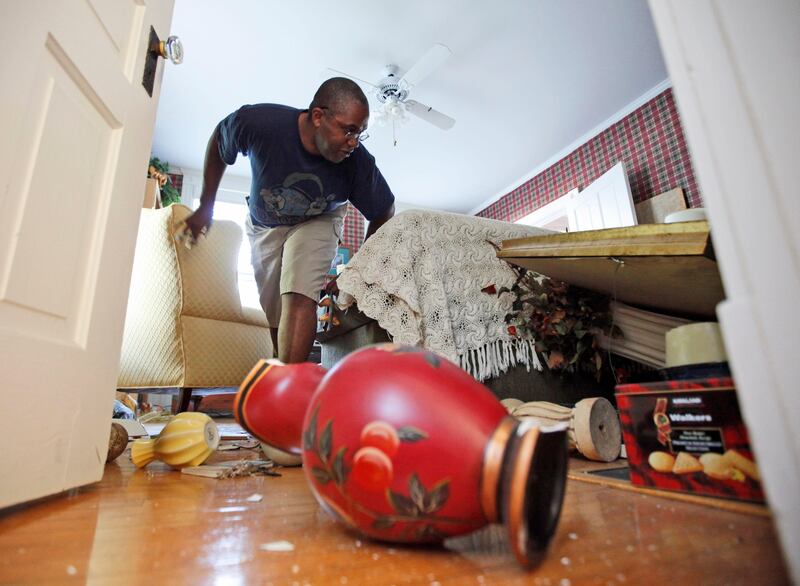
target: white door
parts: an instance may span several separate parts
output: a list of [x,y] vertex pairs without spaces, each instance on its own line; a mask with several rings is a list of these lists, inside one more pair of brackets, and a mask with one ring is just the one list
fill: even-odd
[[619,227],[637,225],[637,220],[634,205],[625,169],[624,163],[620,161],[609,170],[591,184],[576,194],[571,192],[567,201],[567,215],[569,232]]
[[152,99],[141,85],[151,25],[162,39],[168,36],[173,0],[37,0],[29,2],[4,2],[0,22],[0,193],[0,409],[3,423],[3,446],[0,450],[0,508],[99,480],[103,473],[118,365],[121,339],[136,234],[163,66],[160,62]]
[[793,581],[800,584],[800,394],[798,390],[798,333],[800,329],[800,236],[797,228],[800,223],[800,166],[796,163],[800,147],[800,77],[797,70],[800,59],[800,4],[795,0],[733,2],[709,0],[649,0],[706,207],[727,299],[716,308],[743,411]]

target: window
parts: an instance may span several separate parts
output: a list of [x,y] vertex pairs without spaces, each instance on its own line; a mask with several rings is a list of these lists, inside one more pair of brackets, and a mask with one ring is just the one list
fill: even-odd
[[533,212],[522,218],[518,219],[515,223],[539,227],[560,232],[569,232],[568,213],[568,203],[571,197],[578,194],[578,190],[574,189],[563,196],[539,208]]
[[609,170],[581,191],[577,187],[564,195],[520,219],[516,223],[541,227],[562,232],[571,232],[637,225],[636,213],[624,163],[620,161]]

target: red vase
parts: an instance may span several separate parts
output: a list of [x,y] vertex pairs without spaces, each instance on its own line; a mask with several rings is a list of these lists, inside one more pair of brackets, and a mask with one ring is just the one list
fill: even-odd
[[419,348],[382,344],[361,349],[346,356],[328,373],[312,363],[283,365],[274,361],[262,361],[250,373],[237,394],[234,410],[238,423],[263,442],[295,454],[302,448],[304,470],[313,493],[324,509],[345,524],[370,537],[393,542],[439,542],[445,538],[472,532],[490,523],[505,522],[512,550],[523,565],[533,565],[544,552],[556,527],[563,501],[567,467],[567,426],[542,429],[531,422],[513,419],[490,391],[450,361]]
[[450,361],[418,348],[383,344],[352,352],[329,371],[315,392],[305,416],[303,439],[303,465],[310,487],[322,506],[344,523],[373,538],[397,542],[435,542],[451,536],[469,533],[493,522],[505,522],[514,554],[525,565],[533,564],[544,551],[557,525],[564,493],[567,465],[567,436],[565,427],[543,430],[531,423],[514,420],[490,391]]
[[313,394],[327,371],[317,364],[307,363],[285,364],[275,359],[259,361],[246,377],[234,399],[233,411],[236,420],[244,429],[265,443],[284,451],[298,456],[302,453],[301,439],[304,416]]

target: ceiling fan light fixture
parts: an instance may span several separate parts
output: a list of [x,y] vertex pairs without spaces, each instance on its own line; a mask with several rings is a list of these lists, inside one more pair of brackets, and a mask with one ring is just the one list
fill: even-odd
[[401,103],[395,102],[385,104],[385,110],[388,115],[395,118],[405,118],[405,109]]
[[397,125],[403,124],[408,121],[408,117],[406,111],[404,103],[395,99],[391,99],[384,102],[377,107],[375,114],[375,120],[379,125],[384,126],[392,122]]

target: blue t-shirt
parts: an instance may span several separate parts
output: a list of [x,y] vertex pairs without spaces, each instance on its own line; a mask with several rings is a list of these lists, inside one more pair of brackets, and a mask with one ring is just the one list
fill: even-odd
[[320,156],[309,153],[302,145],[298,127],[298,117],[302,110],[275,104],[244,105],[219,123],[218,139],[220,156],[228,166],[234,163],[239,152],[250,159],[252,174],[249,209],[253,224],[269,227],[296,224],[327,211],[333,210],[349,201],[370,221],[382,216],[394,201],[394,196],[376,165],[374,157],[361,145],[347,158],[339,163],[333,163]]

